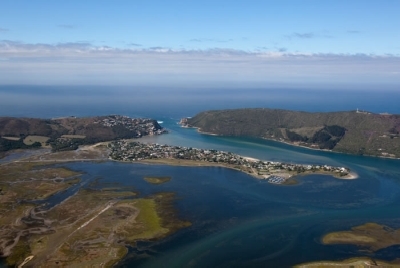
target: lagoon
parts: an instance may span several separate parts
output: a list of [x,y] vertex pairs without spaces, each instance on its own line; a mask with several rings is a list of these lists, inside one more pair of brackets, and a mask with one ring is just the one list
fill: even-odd
[[[192,129],[183,129],[176,125],[176,120],[164,119],[165,124],[172,132],[168,135],[144,138],[143,141],[231,151],[236,153],[262,159],[298,163],[326,164],[350,167],[361,176],[356,180],[339,180],[329,176],[315,175],[300,177],[300,185],[292,186],[272,185],[236,171],[217,167],[179,167],[126,164],[137,170],[147,169],[150,176],[171,176],[171,181],[158,189],[162,190],[172,190],[178,194],[177,206],[182,216],[194,223],[192,227],[181,231],[169,238],[155,243],[143,243],[143,251],[152,257],[145,259],[136,258],[137,251],[120,263],[121,267],[135,264],[141,267],[162,267],[259,266],[287,267],[304,262],[323,260],[339,260],[351,257],[371,255],[352,245],[322,245],[320,240],[324,234],[337,230],[346,230],[353,226],[367,222],[375,222],[399,228],[400,220],[396,212],[400,203],[400,160],[349,155],[311,150],[271,141],[251,138],[234,138],[203,135]],[[376,254],[382,259],[393,260],[395,249],[389,248]]]
[[[115,185],[139,192],[141,197],[160,192],[173,192],[177,194],[174,204],[181,219],[192,221],[193,225],[159,241],[145,241],[138,243],[137,248],[130,248],[129,253],[117,266],[122,267],[215,267],[245,266],[250,267],[286,267],[305,262],[323,260],[339,260],[352,257],[370,256],[386,260],[398,258],[398,247],[394,246],[375,253],[366,252],[352,245],[322,245],[321,238],[328,232],[344,230],[368,222],[374,222],[396,228],[400,227],[398,209],[400,205],[400,160],[350,155],[311,150],[272,141],[253,138],[238,138],[203,135],[192,129],[181,128],[177,123],[181,117],[194,115],[200,106],[185,109],[183,105],[169,113],[161,108],[151,111],[139,109],[115,101],[102,106],[101,102],[63,105],[58,102],[58,98],[55,94],[46,99],[47,106],[24,104],[10,101],[0,109],[3,115],[43,117],[52,117],[69,115],[120,114],[150,117],[163,121],[162,125],[170,130],[170,134],[144,138],[139,141],[229,151],[241,155],[265,160],[307,164],[323,164],[348,167],[360,176],[355,180],[341,180],[325,175],[311,175],[298,178],[299,184],[292,186],[274,185],[234,170],[218,167],[182,167],[111,162],[95,163],[80,162],[65,164],[71,169],[83,171],[82,183],[77,187],[56,195],[47,200],[50,207],[72,194],[80,187],[109,187]],[[157,185],[147,183],[143,177],[170,177],[171,181]],[[261,107],[261,102],[247,101],[243,106]],[[17,98],[17,93],[10,93],[3,87],[0,94],[8,93]],[[389,107],[389,111],[397,111],[397,102]],[[51,110],[50,98],[58,108]],[[343,104],[343,108],[349,109],[350,101]],[[370,105],[378,110],[385,106]],[[18,94],[29,95],[29,89]],[[333,106],[325,109],[335,110]]]
[[[332,260],[364,255],[355,246],[323,246],[320,240],[325,233],[338,230],[343,230],[362,223],[372,221],[398,228],[400,223],[395,212],[400,202],[399,194],[400,186],[398,181],[381,177],[370,177],[364,174],[357,180],[339,180],[329,176],[312,175],[301,178],[297,186],[282,186],[270,184],[234,170],[216,167],[175,167],[169,166],[107,162],[105,163],[75,163],[66,165],[72,169],[86,172],[84,180],[97,180],[96,187],[104,187],[116,184],[139,192],[142,197],[159,192],[176,192],[175,205],[182,219],[191,221],[193,225],[161,241],[139,243],[138,249],[133,250],[118,266],[159,267],[181,267],[192,266],[196,267],[225,266],[273,266],[286,267],[303,262],[325,259]],[[159,185],[150,184],[142,179],[147,176],[168,176],[172,178],[169,182]]]

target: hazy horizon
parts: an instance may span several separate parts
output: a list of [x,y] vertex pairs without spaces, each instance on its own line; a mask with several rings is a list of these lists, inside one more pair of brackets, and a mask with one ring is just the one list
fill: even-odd
[[324,112],[347,111],[359,109],[377,113],[387,113],[400,114],[398,103],[400,96],[400,90],[369,90],[327,89],[323,90],[306,88],[258,88],[254,89],[244,88],[228,89],[228,90],[209,88],[188,89],[176,88],[97,86],[0,86],[0,112],[1,116],[36,117],[79,116],[86,116],[116,114],[145,117],[177,117],[192,116],[199,112],[206,110],[245,108],[265,108],[295,110],[314,112]]
[[193,112],[207,109],[255,107],[264,107],[321,111],[363,108],[376,111],[400,113],[393,103],[400,86],[400,42],[397,32],[400,25],[397,12],[400,3],[396,1],[377,2],[356,0],[351,2],[337,1],[269,1],[235,2],[228,5],[213,1],[191,2],[175,0],[166,3],[157,0],[140,3],[124,0],[114,3],[91,1],[70,1],[63,3],[50,3],[42,1],[15,0],[1,5],[7,12],[0,17],[0,104],[6,112],[22,105],[52,107],[56,104],[66,107],[77,107],[84,104],[109,106],[134,104],[148,110],[146,104],[174,109],[178,105]]
[[288,85],[292,87],[341,87],[348,84],[359,88],[371,85],[375,87],[398,87],[400,83],[400,48],[398,12],[400,5],[399,1],[292,1],[253,1],[249,3],[238,1],[227,4],[213,1],[170,1],[166,4],[158,0],[142,2],[122,1],[115,2],[79,1],[58,2],[17,0],[4,2],[1,9],[6,10],[0,18],[0,85],[120,85],[174,87],[232,87],[238,84],[243,88]]

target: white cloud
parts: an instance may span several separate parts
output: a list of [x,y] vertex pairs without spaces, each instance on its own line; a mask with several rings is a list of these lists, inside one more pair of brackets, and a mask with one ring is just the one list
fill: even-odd
[[51,44],[29,44],[11,41],[1,41],[0,46],[0,59],[8,59],[0,62],[0,83],[7,84],[150,84],[186,84],[195,85],[219,83],[256,83],[260,84],[273,83],[311,84],[315,83],[326,84],[349,83],[383,83],[400,84],[400,77],[392,74],[399,71],[400,57],[392,55],[342,54],[293,53],[270,51],[255,52],[229,49],[187,50],[174,50],[163,47],[118,49],[106,46],[94,46],[87,42]]
[[333,36],[328,33],[330,32],[326,31],[321,31],[317,32],[301,32],[303,33],[295,32],[294,33],[284,36],[288,39],[306,39],[325,38],[333,38]]

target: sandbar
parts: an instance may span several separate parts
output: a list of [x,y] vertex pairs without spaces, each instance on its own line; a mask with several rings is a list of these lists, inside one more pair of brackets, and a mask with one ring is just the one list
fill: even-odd
[[[258,179],[268,179],[272,175],[283,177],[286,181],[295,179],[297,177],[315,174],[328,175],[335,177],[333,178],[349,180],[358,178],[358,174],[354,172],[350,172],[349,174],[342,176],[339,174],[332,172],[320,170],[321,171],[307,171],[299,173],[292,171],[277,170],[269,175],[258,174],[254,169],[242,166],[228,164],[226,163],[211,162],[203,161],[199,161],[183,159],[165,158],[159,159],[145,159],[138,161],[132,162],[134,163],[161,164],[176,166],[206,167],[221,167],[228,168],[243,172],[249,175]],[[260,160],[254,158],[244,157],[242,158],[251,159],[250,161],[256,162]],[[285,183],[282,185],[291,185],[296,183]]]
[[319,261],[301,264],[294,266],[296,268],[328,268],[333,267],[354,268],[360,268],[381,267],[385,267],[390,268],[399,267],[400,263],[400,262],[387,262],[375,259],[364,257],[361,257],[357,258],[352,258],[340,261]]
[[400,229],[393,229],[387,226],[374,223],[367,223],[362,225],[353,227],[348,231],[341,231],[329,233],[325,235],[322,239],[322,244],[349,244],[356,245],[360,247],[369,249],[371,251],[375,251],[389,247],[389,246],[398,245],[400,244]]

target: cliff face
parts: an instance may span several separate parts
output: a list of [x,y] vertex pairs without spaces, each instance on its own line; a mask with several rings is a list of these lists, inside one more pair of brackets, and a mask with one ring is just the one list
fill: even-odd
[[235,110],[222,110],[202,112],[187,120],[187,126],[198,127],[201,131],[228,136],[243,136],[260,137],[294,143],[315,148],[326,149],[348,153],[395,157],[400,157],[400,140],[399,136],[400,126],[400,115],[386,115],[356,112],[357,111],[341,112],[317,113],[270,109],[239,109]]

